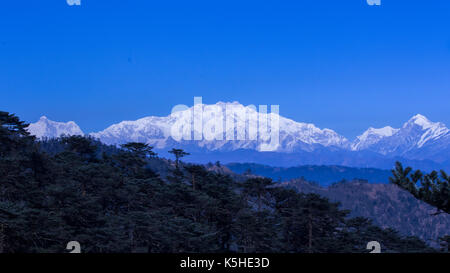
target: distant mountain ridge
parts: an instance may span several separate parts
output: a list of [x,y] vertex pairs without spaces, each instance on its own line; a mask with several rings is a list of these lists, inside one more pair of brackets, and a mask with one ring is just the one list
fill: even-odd
[[340,166],[312,166],[314,165],[283,168],[257,164],[247,163],[230,163],[225,166],[235,173],[242,174],[250,172],[252,174],[267,177],[272,179],[275,181],[286,181],[301,178],[310,181],[316,182],[322,186],[327,186],[340,181],[345,180],[349,181],[357,179],[362,180],[366,180],[370,183],[388,183],[391,172],[388,170],[384,170],[372,168],[355,168]]
[[[274,113],[258,113],[255,108],[234,102],[230,103],[220,102],[212,105],[200,104],[202,127],[210,125],[215,114],[223,114],[223,119],[229,120],[236,124],[244,124],[244,136],[240,135],[236,128],[231,133],[236,139],[227,141],[225,125],[222,131],[213,132],[211,139],[185,140],[177,140],[173,138],[171,128],[176,124],[184,124],[193,131],[188,133],[193,136],[198,135],[193,122],[200,117],[193,107],[173,113],[165,117],[150,116],[134,121],[124,121],[110,126],[104,130],[88,134],[106,144],[117,145],[132,141],[148,143],[161,153],[175,147],[188,150],[193,155],[189,158],[196,162],[203,162],[210,160],[219,160],[225,163],[238,162],[248,162],[281,166],[314,165],[339,165],[357,167],[391,168],[396,160],[407,161],[417,168],[450,168],[450,131],[443,123],[430,121],[423,115],[415,115],[400,128],[387,127],[381,128],[370,128],[352,141],[330,129],[321,129],[310,123],[304,123],[285,118]],[[63,134],[70,135],[84,134],[74,122],[65,123],[53,122],[44,117],[29,126],[30,133],[39,137],[57,137]],[[262,147],[268,141],[260,138],[249,139],[249,135],[259,128],[256,121],[275,116],[279,117],[279,144],[275,151],[261,153]],[[268,122],[268,133],[274,130]],[[227,107],[234,107],[234,112],[229,112]]]

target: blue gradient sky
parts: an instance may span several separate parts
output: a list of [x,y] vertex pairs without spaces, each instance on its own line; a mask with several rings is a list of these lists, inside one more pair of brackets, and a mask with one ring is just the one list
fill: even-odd
[[205,104],[220,101],[238,101],[244,104],[279,104],[281,115],[300,121],[315,123],[319,127],[328,127],[352,139],[370,126],[400,125],[416,113],[424,114],[432,120],[450,123],[450,1],[446,0],[383,0],[380,7],[367,6],[365,0],[255,1],[115,1],[83,0],[80,7],[68,6],[65,1],[2,1],[0,9],[0,109],[12,112],[32,123],[43,114],[56,121],[75,120],[85,132],[97,131],[122,120],[132,120],[150,115],[167,115],[175,104],[193,105],[193,96],[202,96]]

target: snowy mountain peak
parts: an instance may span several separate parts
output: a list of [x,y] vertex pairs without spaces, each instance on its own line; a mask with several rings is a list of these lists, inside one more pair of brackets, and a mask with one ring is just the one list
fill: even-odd
[[399,129],[392,128],[391,126],[387,126],[385,127],[377,129],[372,127],[370,127],[364,134],[368,133],[373,134],[374,134],[386,137],[389,136],[391,136],[396,133]]
[[377,143],[383,139],[383,138],[392,136],[393,135],[399,131],[399,129],[392,128],[391,126],[385,126],[387,127],[379,128],[375,128],[371,127],[362,134],[363,135],[358,136],[356,140],[352,143],[351,148],[353,150],[362,150],[367,148]]
[[235,105],[244,107],[244,105],[243,105],[237,101],[229,102],[218,101],[215,105],[223,106],[230,105]]
[[406,127],[410,125],[416,125],[420,126],[425,129],[427,129],[439,123],[434,123],[429,120],[424,116],[420,114],[416,114],[418,115],[413,116],[409,121],[405,123],[403,127]]
[[359,150],[368,149],[384,155],[391,155],[402,156],[413,153],[416,149],[420,149],[426,146],[433,145],[442,139],[450,137],[449,129],[442,123],[438,122],[433,122],[429,120],[424,116],[419,113],[411,118],[399,129],[394,129],[390,127],[386,127],[381,129],[375,129],[371,128],[356,139],[352,146],[352,150]]
[[404,124],[402,130],[404,130],[406,134],[413,135],[417,135],[417,139],[416,146],[420,148],[432,140],[437,140],[444,136],[448,136],[450,131],[443,123],[439,122],[433,122],[429,120],[423,115],[417,114]]
[[45,137],[50,138],[54,138],[58,137],[62,135],[85,135],[80,128],[75,122],[71,121],[65,123],[63,122],[57,122],[49,120],[46,116],[43,116],[35,123],[30,124],[27,129],[30,134],[36,136],[37,138],[41,138]]

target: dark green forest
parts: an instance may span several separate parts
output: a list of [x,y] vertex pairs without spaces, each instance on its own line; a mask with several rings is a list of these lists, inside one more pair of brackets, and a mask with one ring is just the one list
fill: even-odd
[[[315,194],[304,194],[278,185],[268,178],[252,177],[240,180],[226,174],[208,171],[205,166],[183,163],[182,156],[189,156],[188,151],[177,149],[172,150],[175,161],[158,158],[150,146],[142,143],[128,143],[119,148],[104,145],[92,138],[76,136],[40,141],[29,135],[26,130],[27,125],[14,115],[0,111],[0,253],[67,252],[66,245],[69,241],[79,241],[83,252],[103,253],[108,252],[132,253],[136,252],[155,253],[217,253],[232,252],[255,253],[367,253],[366,245],[370,241],[379,241],[383,252],[429,252],[448,251],[448,246],[441,249],[432,248],[416,237],[404,237],[392,229],[383,229],[376,226],[367,218],[348,218],[349,211],[341,210],[339,204]],[[438,209],[445,210],[445,204],[440,204]],[[163,174],[161,170],[163,165],[167,171]]]

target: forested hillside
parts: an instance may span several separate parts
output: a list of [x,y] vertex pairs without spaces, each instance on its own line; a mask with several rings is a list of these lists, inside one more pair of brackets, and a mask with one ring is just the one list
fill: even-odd
[[377,225],[385,228],[389,227],[398,230],[402,235],[417,236],[434,245],[439,245],[439,238],[444,236],[450,234],[450,215],[446,214],[434,215],[436,210],[435,208],[415,198],[409,193],[391,184],[371,184],[366,181],[357,180],[351,181],[344,181],[325,187],[300,179],[296,179],[280,184],[286,187],[295,189],[303,193],[314,193],[328,198],[334,202],[341,202],[342,208],[350,210],[350,217],[366,217],[370,219]]
[[283,187],[278,187],[268,178],[251,177],[240,182],[228,175],[209,171],[203,166],[182,163],[181,158],[189,155],[184,151],[175,149],[171,151],[175,157],[175,161],[159,159],[150,146],[142,143],[128,143],[121,148],[105,147],[92,139],[79,136],[63,137],[51,143],[39,143],[25,131],[26,125],[15,116],[5,112],[0,112],[0,252],[14,253],[21,252],[65,252],[67,241],[79,241],[83,252],[148,252],[152,253],[207,252],[280,252],[284,253],[321,252],[367,252],[366,243],[375,240],[381,243],[383,252],[423,252],[438,251],[429,247],[417,237],[406,237],[391,229],[383,229],[365,218],[348,218],[349,211],[342,210],[339,205],[315,194],[305,194]]

